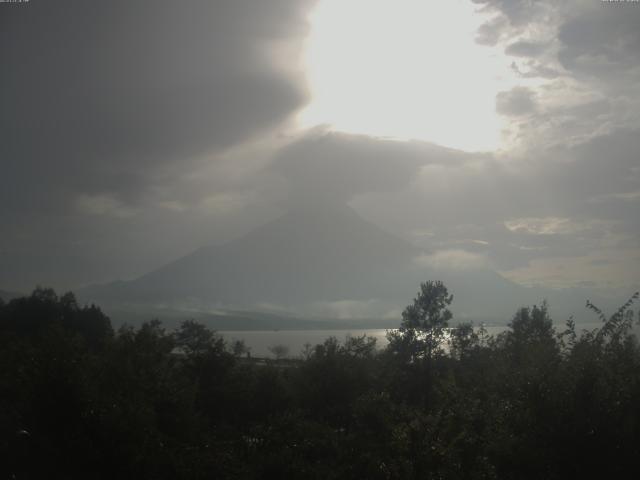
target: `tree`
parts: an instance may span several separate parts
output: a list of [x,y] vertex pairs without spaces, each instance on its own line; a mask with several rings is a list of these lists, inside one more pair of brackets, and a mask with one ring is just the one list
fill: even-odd
[[231,351],[235,357],[240,357],[246,355],[249,359],[250,353],[251,348],[247,346],[244,340],[239,340],[237,339],[232,342],[231,347]]
[[478,347],[480,340],[479,336],[475,331],[472,323],[461,323],[455,328],[451,329],[449,343],[452,356],[460,360],[464,359],[470,354],[473,349]]
[[511,355],[511,360],[519,364],[527,364],[538,367],[556,360],[559,352],[559,342],[556,337],[553,322],[549,315],[547,303],[543,302],[541,306],[523,307],[518,310],[509,324],[510,331],[504,332],[501,337],[507,352]]
[[70,334],[78,335],[93,349],[102,348],[108,340],[113,337],[113,330],[109,318],[96,306],[79,306],[73,294],[69,292],[59,297],[53,289],[37,287],[30,296],[13,299],[4,306],[4,320],[0,318],[0,332],[12,332],[21,336],[36,337],[43,335],[45,331],[54,327],[63,329]]
[[399,330],[389,333],[387,337],[390,343],[391,350],[406,356],[411,363],[419,359],[425,359],[429,365],[432,359],[441,352],[441,346],[444,340],[446,330],[452,315],[448,308],[454,296],[449,294],[445,285],[440,281],[428,281],[421,283],[420,290],[412,305],[407,306],[402,314],[402,322]]
[[187,357],[193,358],[201,357],[211,352],[220,353],[224,351],[225,347],[225,343],[222,337],[210,330],[204,325],[199,323],[194,320],[187,320],[182,322],[179,328],[174,335],[176,345],[183,351]]
[[277,344],[272,346],[268,347],[268,350],[275,356],[276,360],[280,360],[286,357],[289,353],[289,348],[286,346],[281,344]]

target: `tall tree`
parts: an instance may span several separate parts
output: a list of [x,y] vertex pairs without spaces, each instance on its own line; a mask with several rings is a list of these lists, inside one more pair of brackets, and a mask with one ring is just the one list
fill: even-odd
[[452,316],[448,307],[454,298],[449,293],[447,287],[440,281],[428,281],[421,283],[419,292],[412,304],[406,307],[402,314],[402,322],[398,331],[388,333],[388,338],[392,350],[396,350],[411,362],[421,359],[425,359],[429,365],[433,358],[441,352],[445,336],[445,331]]

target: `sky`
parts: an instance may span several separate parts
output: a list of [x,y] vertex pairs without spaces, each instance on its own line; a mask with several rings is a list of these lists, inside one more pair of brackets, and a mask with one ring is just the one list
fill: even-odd
[[488,267],[521,284],[556,288],[585,287],[616,294],[640,288],[640,2],[489,0],[462,1],[378,0],[169,0],[32,1],[0,4],[0,289],[26,291],[39,284],[65,289],[111,280],[134,278],[205,245],[222,244],[277,217],[302,202],[340,201],[353,207],[362,217],[424,249],[424,262],[455,269]]

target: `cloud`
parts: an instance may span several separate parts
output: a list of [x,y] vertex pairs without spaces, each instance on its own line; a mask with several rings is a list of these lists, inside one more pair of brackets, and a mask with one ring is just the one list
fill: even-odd
[[[640,263],[640,221],[638,214],[640,130],[639,7],[600,2],[505,0],[476,0],[488,20],[477,33],[478,42],[499,46],[509,57],[521,84],[496,96],[496,109],[507,123],[505,150],[491,154],[469,154],[420,142],[401,142],[318,129],[295,137],[275,136],[307,100],[305,81],[297,60],[307,28],[306,17],[314,2],[293,0],[153,1],[88,3],[75,0],[29,3],[28,8],[3,9],[0,30],[2,73],[0,77],[1,141],[0,202],[4,233],[0,238],[0,283],[26,289],[39,282],[68,286],[138,275],[206,244],[224,242],[272,219],[293,205],[348,201],[362,216],[431,252],[422,261],[458,267],[485,262],[522,281],[543,282],[546,275],[560,286],[589,282],[637,279]],[[354,304],[336,304],[334,311],[356,311]],[[561,276],[555,265],[566,265]]]
[[482,5],[485,11],[498,11],[503,14],[511,25],[516,26],[520,26],[529,22],[540,15],[545,11],[545,2],[532,2],[528,0],[472,0],[475,4]]
[[76,198],[76,205],[79,211],[82,213],[90,215],[110,215],[119,218],[126,218],[134,216],[139,212],[135,209],[125,205],[120,201],[112,196],[107,194],[97,195],[88,195],[82,194]]
[[[511,0],[472,0],[481,7],[480,11],[489,15],[489,19],[480,27],[476,41],[482,44],[495,45],[500,42],[504,42],[520,35],[527,30],[528,26],[533,23],[542,23],[544,28],[544,22],[549,23],[550,18],[554,18],[554,14],[557,14],[557,6],[547,1]],[[540,27],[541,31],[546,29]]]
[[592,203],[605,203],[611,200],[618,200],[624,202],[636,202],[640,201],[640,191],[630,191],[628,192],[623,192],[606,194],[590,198],[589,201]]
[[512,232],[522,232],[535,235],[547,235],[570,234],[587,228],[586,226],[577,224],[567,218],[549,217],[543,218],[523,218],[505,221],[504,223],[507,229]]
[[637,28],[640,21],[640,9],[632,3],[615,4],[603,2],[595,8],[583,8],[563,22],[559,30],[559,36],[562,46],[559,57],[564,67],[576,75],[582,75],[605,79],[617,86],[621,86],[628,81],[628,75],[637,75],[637,66],[640,59],[640,33]]
[[534,112],[536,108],[535,94],[531,89],[524,87],[515,87],[508,91],[498,93],[496,97],[496,111],[502,115],[511,116],[520,116],[530,114]]
[[204,198],[201,202],[201,208],[207,212],[219,215],[226,215],[234,212],[246,205],[247,200],[242,194],[221,193],[217,193]]
[[519,40],[508,45],[505,51],[506,54],[521,57],[536,57],[540,55],[546,49],[546,45],[539,43],[530,42]]
[[[244,0],[226,0],[214,2],[157,0],[132,2],[119,0],[91,3],[78,0],[64,0],[57,2],[35,2],[23,8],[3,8],[0,41],[8,47],[0,52],[3,74],[0,79],[0,97],[3,110],[0,125],[3,134],[0,155],[4,160],[0,192],[8,192],[13,210],[19,205],[22,209],[39,210],[45,197],[48,209],[66,208],[67,200],[81,189],[89,195],[111,190],[130,202],[139,199],[148,187],[162,181],[167,172],[189,168],[191,159],[203,153],[225,149],[278,125],[306,102],[306,91],[301,72],[293,67],[306,30],[306,16],[312,1],[274,0],[251,2]],[[278,58],[285,39],[287,44],[287,69]],[[0,208],[7,209],[8,201],[1,201]]]
[[640,53],[640,36],[637,27],[640,17],[640,11],[635,4],[627,2],[583,2],[576,0],[566,2],[538,1],[475,0],[489,19],[478,31],[479,42],[490,36],[490,44],[503,46],[506,54],[513,57],[511,68],[520,78],[521,85],[516,88],[529,90],[533,94],[514,96],[505,91],[497,99],[496,108],[512,119],[504,136],[511,145],[526,151],[555,144],[579,144],[620,129],[636,129],[640,127],[640,71],[637,67]]
[[[296,205],[306,201],[314,203],[326,198],[348,202],[364,217],[390,231],[395,232],[430,253],[418,261],[426,265],[454,268],[493,266],[505,272],[533,269],[539,260],[553,258],[555,262],[576,265],[598,252],[604,257],[627,252],[629,263],[611,262],[609,268],[619,271],[625,279],[633,275],[626,270],[638,267],[634,259],[640,249],[640,225],[634,193],[640,190],[640,173],[635,152],[640,149],[639,130],[616,130],[585,139],[572,145],[542,144],[523,152],[487,154],[464,153],[419,143],[407,144],[362,136],[317,132],[307,135],[278,154],[270,168],[284,177],[288,199]],[[602,104],[579,104],[565,109],[577,118],[602,110]]]
[[496,45],[503,35],[503,32],[508,25],[504,18],[497,16],[481,25],[476,33],[476,42],[482,45],[492,46]]
[[[1,132],[0,215],[3,219],[3,234],[0,243],[0,282],[27,290],[37,281],[63,286],[141,273],[212,238],[226,238],[264,217],[265,207],[212,225],[209,216],[231,211],[243,213],[243,176],[249,164],[223,158],[227,152],[263,136],[273,136],[306,101],[308,95],[299,59],[307,28],[307,16],[315,0],[223,0],[212,2],[193,0],[150,0],[94,2],[63,0],[55,2],[34,2],[15,8],[2,5],[0,62],[4,68],[0,78]],[[198,229],[199,235],[178,235],[172,232]],[[45,262],[32,252],[42,250],[50,252]],[[16,271],[25,272],[23,281],[16,278]]]
[[633,195],[639,188],[640,177],[634,167],[640,145],[637,131],[619,131],[596,137],[578,145],[533,150],[515,155],[497,155],[482,158],[468,153],[462,162],[425,165],[409,187],[395,193],[370,193],[357,196],[353,203],[354,207],[366,217],[388,229],[404,233],[406,238],[429,252],[462,250],[486,257],[492,265],[505,272],[515,269],[525,269],[535,259],[554,258],[556,263],[600,253],[604,255],[620,255],[624,251],[629,258],[627,265],[618,261],[609,268],[625,271],[625,279],[633,275],[628,272],[640,266],[635,259],[640,248],[640,222],[637,218],[637,204]]
[[428,164],[454,164],[464,158],[464,153],[423,142],[401,142],[364,136],[314,130],[281,150],[274,159],[270,169],[272,173],[282,176],[287,182],[287,201],[297,205],[303,202],[336,202],[345,203],[358,194],[379,191],[396,191],[407,186],[418,173],[421,167]]

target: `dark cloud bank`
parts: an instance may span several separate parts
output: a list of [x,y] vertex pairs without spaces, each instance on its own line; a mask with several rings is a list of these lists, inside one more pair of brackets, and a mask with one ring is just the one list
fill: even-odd
[[[295,0],[237,1],[123,1],[95,2],[64,0],[1,5],[0,60],[4,70],[0,80],[2,174],[0,178],[0,205],[4,234],[0,248],[1,282],[13,282],[22,288],[35,281],[71,283],[86,281],[101,267],[91,258],[95,255],[118,257],[107,249],[134,227],[123,220],[102,229],[112,219],[102,216],[97,223],[77,213],[78,200],[91,213],[111,213],[120,218],[130,217],[158,189],[166,188],[194,168],[193,157],[229,147],[278,125],[307,100],[303,81],[295,72],[285,71],[269,58],[270,50],[283,41],[294,44],[306,34],[305,16],[313,2]],[[101,249],[93,250],[104,234],[110,237]]]

